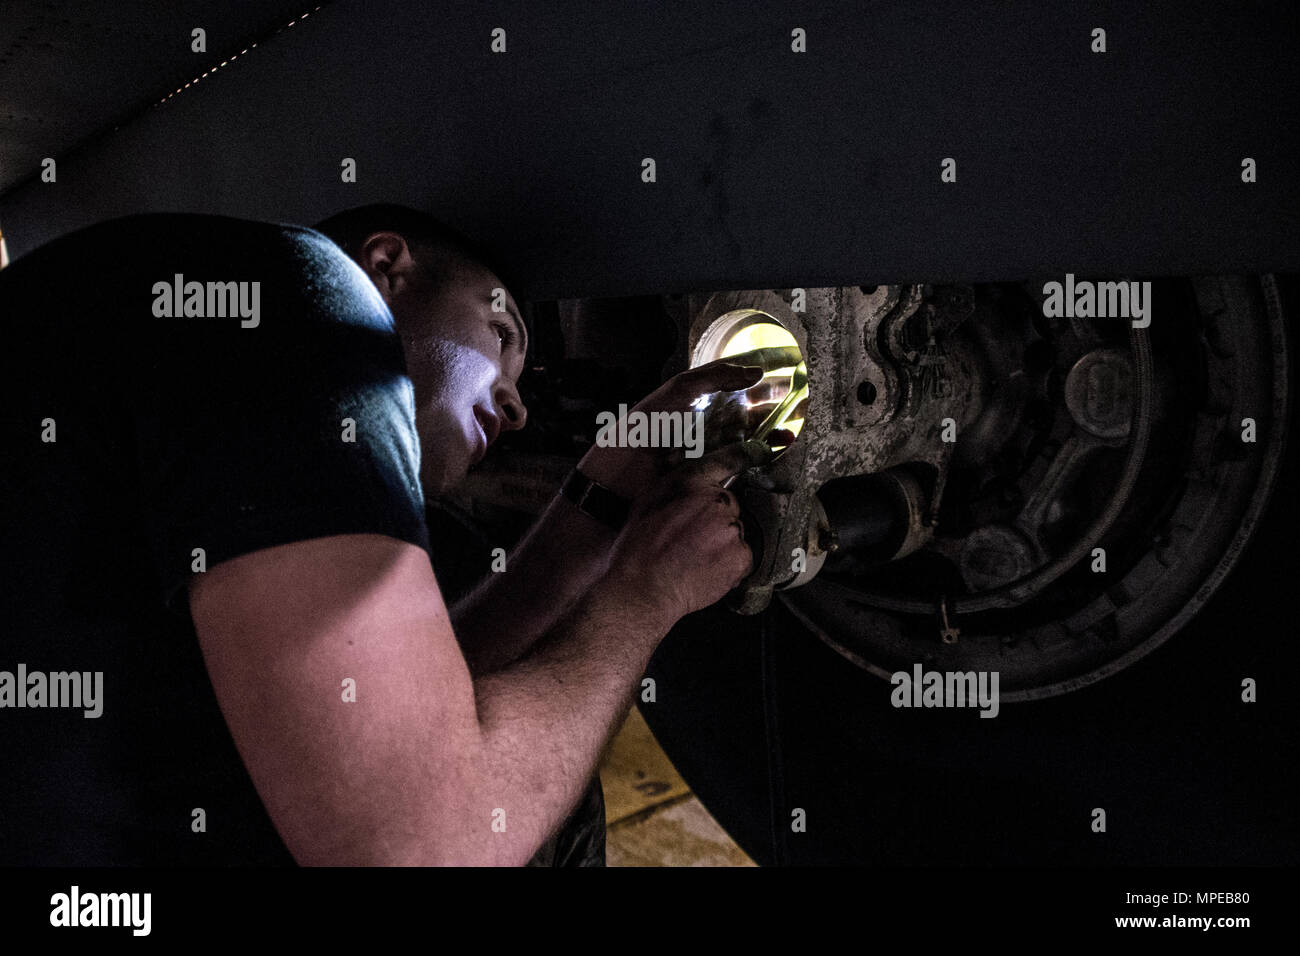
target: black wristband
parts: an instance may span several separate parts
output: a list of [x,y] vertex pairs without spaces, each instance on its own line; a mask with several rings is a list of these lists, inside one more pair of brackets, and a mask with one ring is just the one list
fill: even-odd
[[630,507],[630,502],[604,486],[589,478],[575,467],[566,478],[560,489],[560,493],[582,511],[617,531],[621,529],[626,521]]

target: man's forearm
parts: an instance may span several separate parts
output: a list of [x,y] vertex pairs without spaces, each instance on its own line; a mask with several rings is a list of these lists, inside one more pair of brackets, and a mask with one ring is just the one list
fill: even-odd
[[605,572],[615,532],[558,495],[510,556],[506,556],[506,571],[493,573],[451,609],[452,622],[472,674],[481,675],[501,667],[521,656],[566,614],[578,598],[589,590]]
[[613,582],[579,600],[557,627],[514,664],[475,680],[481,747],[475,816],[486,823],[490,811],[505,829],[489,834],[486,847],[475,840],[474,857],[485,849],[490,859],[477,861],[511,865],[525,863],[578,801],[612,732],[626,712],[635,687],[655,647],[673,623],[658,607],[635,602],[635,587]]

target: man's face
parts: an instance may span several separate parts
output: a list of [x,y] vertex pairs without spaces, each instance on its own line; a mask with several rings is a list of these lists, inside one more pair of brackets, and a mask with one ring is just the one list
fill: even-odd
[[[504,286],[492,272],[478,264],[462,260],[455,264],[451,276],[439,285],[424,266],[408,271],[405,279],[385,296],[397,324],[415,394],[417,430],[421,446],[421,482],[427,495],[437,495],[457,485],[470,467],[479,461],[501,431],[522,429],[527,414],[516,387],[525,360],[526,334],[516,304],[508,293],[493,294]],[[506,311],[493,311],[494,298]]]

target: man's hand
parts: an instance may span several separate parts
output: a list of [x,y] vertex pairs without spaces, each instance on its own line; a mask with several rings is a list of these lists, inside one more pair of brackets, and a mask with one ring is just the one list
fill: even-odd
[[[687,412],[698,397],[715,392],[746,389],[761,381],[763,373],[761,367],[735,365],[724,359],[684,371],[670,379],[633,407],[630,411],[652,412],[663,411]],[[632,499],[646,492],[655,481],[668,470],[673,460],[672,450],[660,448],[634,448],[592,447],[578,465],[584,474],[625,498]]]
[[737,443],[680,466],[634,503],[629,519],[613,548],[608,583],[628,596],[630,603],[639,603],[672,621],[717,602],[752,570],[752,554],[745,542],[739,506],[735,496],[723,487],[723,482],[757,461],[758,455],[744,443]]
[[[538,522],[508,558],[508,574],[486,574],[483,583],[458,603],[453,613],[458,638],[475,676],[486,674],[519,658],[609,571],[615,533],[558,495]],[[636,405],[638,412],[686,411],[701,394],[745,390],[750,429],[763,419],[782,396],[772,382],[762,377],[761,367],[736,365],[724,359],[678,374]],[[684,459],[682,449],[593,447],[582,460],[579,468],[589,477],[631,501],[641,497],[675,467],[687,469],[675,480],[680,482],[705,459]],[[789,444],[795,436],[778,430],[767,436],[771,445]],[[640,599],[635,584],[628,592],[629,604]],[[737,467],[762,463],[766,454]],[[624,552],[631,547],[625,534]]]
[[[558,495],[540,520],[508,558],[509,574],[486,574],[483,582],[453,609],[456,632],[473,673],[480,676],[519,658],[609,571],[614,532]],[[641,497],[683,457],[681,449],[593,447],[579,464],[584,474],[631,501]],[[761,382],[761,369],[717,362],[678,374],[634,407],[640,411],[687,410],[701,394],[750,388]],[[703,459],[687,459],[698,465]]]

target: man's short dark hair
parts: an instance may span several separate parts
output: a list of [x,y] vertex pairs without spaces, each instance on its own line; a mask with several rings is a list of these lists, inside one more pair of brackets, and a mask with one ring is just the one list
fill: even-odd
[[503,286],[509,289],[507,277],[492,252],[428,213],[398,204],[380,203],[357,207],[334,215],[316,224],[312,228],[330,238],[352,258],[357,259],[365,239],[377,232],[392,231],[402,236],[418,260],[428,268],[439,285],[451,278],[458,263],[465,260],[484,266],[501,279]]

